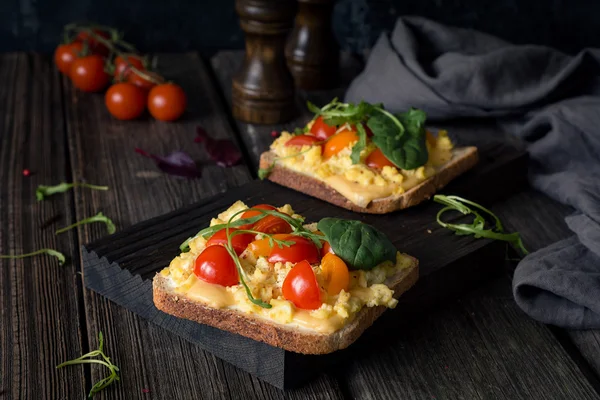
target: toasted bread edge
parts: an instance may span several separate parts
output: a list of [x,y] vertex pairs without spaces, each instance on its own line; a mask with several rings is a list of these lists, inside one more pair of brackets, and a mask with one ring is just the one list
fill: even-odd
[[[472,146],[453,149],[455,157],[438,171],[435,175],[400,195],[374,200],[366,207],[361,207],[353,203],[326,183],[307,175],[289,169],[276,163],[267,179],[273,182],[356,212],[376,214],[384,214],[414,206],[428,199],[452,180],[477,164],[478,160],[477,148]],[[262,154],[260,160],[260,168],[269,168],[276,156],[270,151]]]

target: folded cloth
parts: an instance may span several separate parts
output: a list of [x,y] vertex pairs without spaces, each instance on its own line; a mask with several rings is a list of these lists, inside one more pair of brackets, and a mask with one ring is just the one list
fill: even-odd
[[418,17],[399,18],[392,35],[383,34],[373,48],[364,72],[353,81],[346,94],[346,102],[365,101],[384,104],[387,109],[396,112],[413,107],[424,109],[432,120],[459,117],[494,117],[511,124],[511,130],[527,143],[531,160],[530,179],[532,186],[557,200],[574,208],[576,213],[565,220],[575,236],[526,256],[518,265],[513,278],[513,291],[517,304],[530,316],[542,322],[568,328],[600,328],[600,49],[586,49],[573,57],[544,46],[516,46],[494,37],[475,31],[449,27]]

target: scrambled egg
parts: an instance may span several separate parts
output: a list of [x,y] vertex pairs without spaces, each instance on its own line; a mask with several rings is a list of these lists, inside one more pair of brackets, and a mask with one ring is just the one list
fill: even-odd
[[[394,308],[398,302],[393,296],[393,291],[385,283],[386,279],[411,265],[411,259],[398,251],[395,263],[387,261],[368,271],[359,270],[350,272],[350,283],[348,292],[342,290],[338,295],[330,296],[324,289],[321,265],[313,265],[313,269],[322,290],[323,305],[319,308],[313,311],[297,309],[293,303],[283,298],[282,291],[283,280],[295,264],[289,262],[270,264],[265,257],[256,257],[248,248],[240,256],[240,261],[245,273],[245,279],[254,297],[270,304],[273,308],[265,309],[251,302],[241,284],[227,287],[207,283],[198,279],[193,272],[196,257],[206,248],[206,239],[197,236],[190,243],[190,251],[182,254],[173,259],[169,266],[161,271],[161,275],[169,279],[176,292],[189,295],[195,291],[202,291],[196,299],[202,299],[214,307],[235,309],[262,318],[271,319],[278,323],[290,325],[325,333],[332,333],[348,323],[364,307],[384,306]],[[239,201],[211,221],[211,226],[225,222],[238,211],[248,208],[243,202]],[[286,205],[277,209],[300,220],[302,216],[295,214],[290,204]],[[310,231],[316,231],[316,223],[304,225]]]
[[[429,158],[426,164],[413,170],[404,170],[394,167],[386,166],[380,170],[368,167],[365,163],[366,158],[377,148],[371,141],[361,153],[360,162],[353,165],[350,157],[352,148],[356,142],[350,143],[347,147],[328,159],[321,156],[321,146],[288,146],[284,145],[294,136],[288,132],[284,132],[270,145],[270,150],[280,158],[277,162],[288,168],[320,180],[327,183],[351,201],[360,206],[367,206],[369,202],[375,199],[401,194],[434,175],[438,169],[451,160],[453,145],[446,131],[442,130],[435,136],[428,131],[427,136],[427,147],[429,154]],[[362,196],[347,195],[351,192],[362,192]]]

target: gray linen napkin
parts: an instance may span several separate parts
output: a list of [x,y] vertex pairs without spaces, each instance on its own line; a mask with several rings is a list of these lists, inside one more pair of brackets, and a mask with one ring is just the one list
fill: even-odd
[[575,236],[526,256],[518,265],[513,278],[513,291],[517,304],[530,316],[542,322],[568,328],[600,328],[600,49],[587,49],[574,56],[569,56],[553,49],[540,46],[517,46],[476,31],[447,27],[419,17],[404,17],[399,19],[391,36],[383,34],[374,46],[364,71],[349,87],[345,100],[349,102],[381,102],[394,113],[412,107],[424,109],[431,120],[458,117],[495,117],[510,122],[513,131],[527,143],[531,159],[530,180],[532,186],[557,200],[574,208],[576,212],[565,220]]

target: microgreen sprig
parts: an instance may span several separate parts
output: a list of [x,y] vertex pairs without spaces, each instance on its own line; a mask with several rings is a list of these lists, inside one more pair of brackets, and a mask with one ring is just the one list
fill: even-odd
[[59,265],[63,265],[67,261],[63,253],[53,249],[45,248],[30,253],[17,255],[0,255],[0,259],[19,259],[36,256],[36,255],[45,254],[56,257],[58,259]]
[[100,190],[105,191],[109,189],[109,187],[96,185],[80,182],[75,182],[71,183],[61,182],[60,184],[52,186],[41,185],[40,184],[36,190],[36,199],[39,201],[44,200],[45,198],[57,193],[64,193],[71,189],[75,187],[87,188],[95,190]]
[[[99,339],[99,348],[84,355],[76,359],[67,361],[60,364],[56,367],[58,369],[69,365],[90,364],[100,364],[105,366],[110,370],[110,375],[95,383],[88,394],[88,398],[91,398],[95,394],[99,392],[114,382],[120,380],[118,373],[119,369],[116,365],[112,363],[110,359],[103,351],[103,346],[104,342],[101,330],[98,335]],[[100,359],[94,359],[92,358],[97,356],[103,357]]]
[[[437,213],[436,220],[441,226],[454,231],[459,235],[473,235],[476,239],[481,237],[508,242],[518,249],[524,255],[529,254],[522,241],[521,235],[517,232],[509,233],[505,233],[501,222],[497,216],[490,210],[472,201],[456,196],[434,195],[434,201],[446,206]],[[475,217],[471,224],[456,224],[444,222],[441,218],[444,213],[451,210],[460,212],[465,215],[473,214]],[[486,228],[486,220],[480,213],[469,206],[471,206],[485,213],[494,220],[494,226],[491,228]]]
[[90,223],[101,222],[106,224],[108,234],[112,234],[116,232],[116,228],[112,220],[107,217],[100,212],[94,216],[85,219],[60,229],[55,232],[55,234],[60,234],[81,225]]

